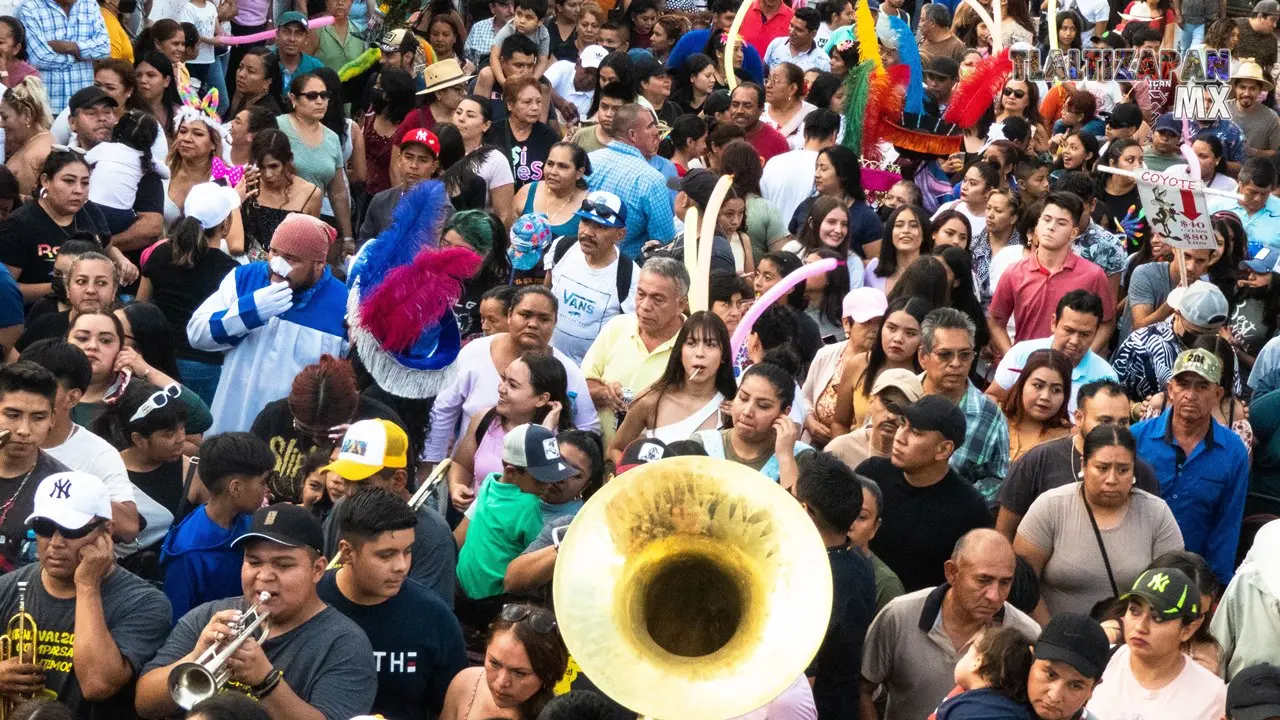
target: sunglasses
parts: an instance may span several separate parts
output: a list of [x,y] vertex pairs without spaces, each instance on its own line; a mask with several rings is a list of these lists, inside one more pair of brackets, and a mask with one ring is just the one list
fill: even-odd
[[181,388],[178,384],[174,383],[152,394],[137,410],[130,419],[130,423],[136,422],[143,419],[152,412],[168,405],[171,400],[176,400],[181,394]]
[[556,629],[557,624],[552,614],[544,610],[527,605],[515,604],[507,604],[501,609],[500,618],[506,622],[515,623],[528,619],[531,630],[541,634],[550,633]]
[[1002,94],[1006,97],[1013,97],[1016,99],[1022,99],[1026,97],[1026,91],[1012,88],[1005,88]]
[[331,94],[327,91],[310,91],[298,93],[295,95],[313,102],[320,100],[328,100]]
[[617,213],[609,206],[601,202],[593,202],[589,200],[584,200],[580,209],[584,212],[590,213],[609,221],[614,221],[617,217]]
[[966,364],[973,360],[976,355],[975,351],[970,349],[958,351],[952,350],[936,351],[932,353],[939,361],[945,365],[949,365],[958,359],[962,364]]
[[69,529],[46,519],[35,519],[32,524],[32,529],[38,537],[51,538],[57,532],[66,540],[78,540],[86,537],[100,527],[104,525],[106,521],[101,519],[96,519],[83,527],[78,529]]

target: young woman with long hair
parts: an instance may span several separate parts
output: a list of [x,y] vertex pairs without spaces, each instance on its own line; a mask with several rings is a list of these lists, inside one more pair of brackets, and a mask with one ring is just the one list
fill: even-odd
[[283,112],[285,107],[283,95],[283,76],[277,56],[266,47],[258,45],[246,48],[236,72],[236,94],[231,106],[231,117],[252,106],[261,106],[271,110],[275,116]]
[[837,390],[836,407],[831,425],[833,438],[845,434],[864,420],[869,407],[872,387],[880,372],[889,368],[903,368],[915,373],[921,372],[916,353],[921,343],[921,325],[926,315],[936,307],[932,302],[913,296],[897,297],[888,304],[879,332],[869,351],[853,356],[847,363]]
[[413,109],[416,98],[416,89],[413,78],[404,70],[397,68],[387,68],[378,73],[371,91],[371,108],[361,121],[361,133],[365,150],[367,179],[365,193],[370,197],[393,186],[391,164],[393,157],[393,149],[404,134],[398,129],[408,113]]
[[618,464],[626,447],[639,436],[654,437],[668,443],[689,437],[698,430],[720,428],[723,422],[719,412],[722,403],[735,395],[736,386],[727,328],[717,315],[709,311],[699,311],[690,316],[676,336],[673,346],[680,351],[671,353],[662,377],[635,398],[615,436],[609,450],[610,459]]
[[693,53],[687,57],[674,74],[671,100],[677,103],[691,113],[701,114],[705,101],[717,87],[717,76],[712,58],[702,53]]
[[300,213],[318,217],[321,210],[321,189],[298,175],[294,163],[293,145],[287,135],[278,129],[270,128],[256,134],[251,144],[250,155],[253,166],[235,188],[242,198],[241,213],[244,227],[246,251],[250,253],[265,252],[276,229],[290,213]]
[[870,260],[865,268],[863,285],[879,289],[889,294],[907,266],[918,257],[930,252],[933,247],[932,227],[931,222],[924,210],[917,206],[905,205],[896,209],[884,225],[882,241],[879,248],[879,256]]
[[515,182],[511,165],[496,148],[485,143],[486,134],[492,126],[492,106],[487,99],[477,96],[468,96],[459,102],[453,117],[453,123],[462,137],[466,154],[464,158],[445,171],[443,178],[453,204],[458,209],[493,209],[507,226],[511,225],[517,215],[514,202]]
[[567,380],[564,367],[553,356],[527,352],[514,359],[501,376],[497,404],[483,412],[475,414],[454,450],[452,463],[449,470],[450,497],[454,508],[462,512],[472,503],[482,481],[491,473],[501,473],[503,466],[503,440],[508,432],[518,426],[529,423],[541,424],[556,432],[573,428],[572,407],[567,396]]
[[1065,354],[1051,348],[1031,352],[1003,404],[1002,409],[1009,423],[1010,448],[1010,460],[1015,461],[1035,446],[1068,435],[1072,429],[1068,416],[1068,399],[1071,395],[1071,363]]
[[483,312],[483,298],[494,288],[509,285],[512,275],[511,263],[507,254],[508,236],[495,214],[477,210],[463,210],[452,215],[443,227],[440,247],[467,247],[484,258],[480,269],[470,278],[464,281],[464,293],[455,306],[455,313],[464,342],[482,334]]
[[140,108],[153,115],[171,143],[177,130],[172,123],[175,114],[182,104],[172,63],[165,55],[151,51],[138,56],[134,64],[134,69],[137,85],[137,95]]
[[[806,314],[816,321],[825,343],[836,342],[845,339],[843,324],[843,301],[850,289],[848,273],[839,266],[827,273],[811,277],[805,282],[805,291],[807,302]],[[827,248],[821,248],[808,251],[804,259],[806,264],[828,259],[844,260],[845,256],[834,250]]]

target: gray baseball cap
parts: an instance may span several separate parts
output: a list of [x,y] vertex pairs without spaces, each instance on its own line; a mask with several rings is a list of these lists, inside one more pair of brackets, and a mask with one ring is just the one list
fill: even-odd
[[1223,293],[1217,286],[1205,281],[1197,281],[1186,287],[1178,287],[1171,291],[1167,299],[1170,306],[1181,314],[1185,321],[1202,328],[1218,328],[1224,325],[1229,316],[1229,306]]

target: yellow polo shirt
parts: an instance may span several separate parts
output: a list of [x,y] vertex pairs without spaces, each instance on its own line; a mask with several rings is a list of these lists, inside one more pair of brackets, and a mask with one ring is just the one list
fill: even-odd
[[[675,336],[649,352],[639,335],[637,315],[623,314],[612,318],[602,329],[584,357],[581,369],[585,377],[607,383],[617,382],[637,396],[662,376],[675,340]],[[609,447],[616,427],[616,419],[611,408],[597,406],[605,441],[605,448]]]

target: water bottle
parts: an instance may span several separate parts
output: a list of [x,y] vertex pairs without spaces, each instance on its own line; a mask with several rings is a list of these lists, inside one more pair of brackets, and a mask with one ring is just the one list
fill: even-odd
[[21,546],[20,555],[20,564],[25,565],[34,563],[38,561],[36,535],[33,529],[28,529],[26,535],[25,539]]

